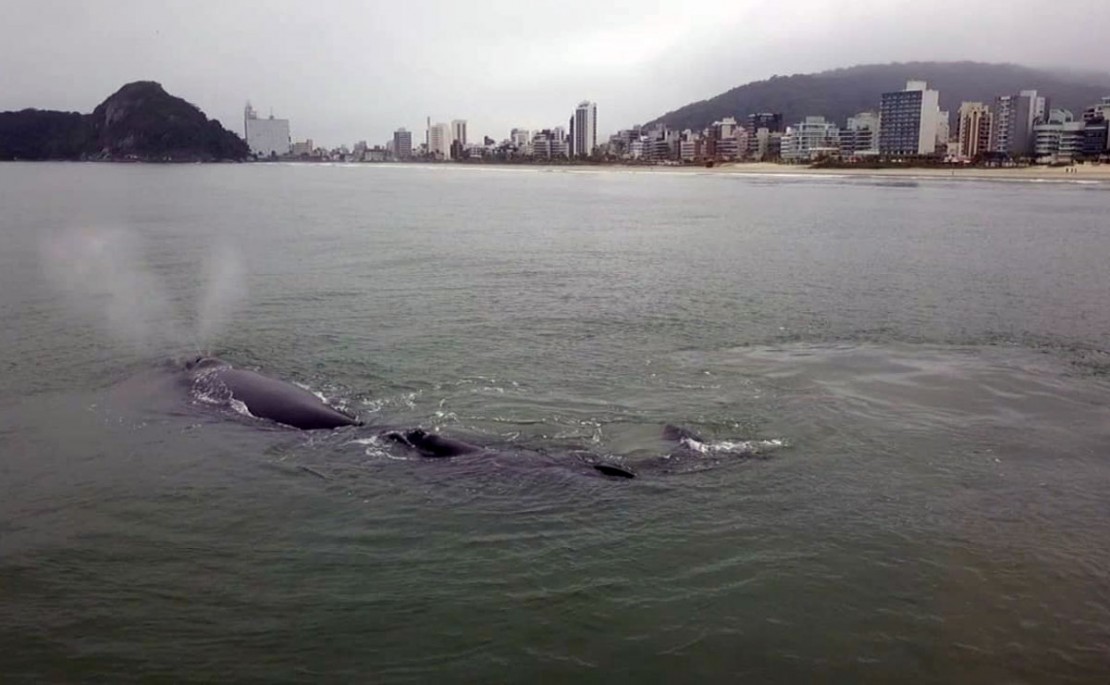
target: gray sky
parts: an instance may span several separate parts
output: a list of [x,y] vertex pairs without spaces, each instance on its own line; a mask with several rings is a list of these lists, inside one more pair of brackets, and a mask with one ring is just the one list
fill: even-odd
[[507,137],[510,127],[540,128],[566,124],[578,100],[597,101],[599,137],[751,80],[873,62],[962,59],[1109,70],[1107,63],[1084,62],[1103,53],[1110,30],[1110,0],[1047,2],[1043,0],[730,0],[710,3],[691,0],[490,0],[467,2],[444,0],[218,0],[4,0],[0,13],[0,110],[34,107],[88,112],[124,82],[154,79],[242,135],[242,108],[248,98],[260,112],[290,119],[294,139],[312,138],[319,144],[383,143],[399,125],[414,130],[422,141],[425,115],[436,121],[467,118],[470,139]]

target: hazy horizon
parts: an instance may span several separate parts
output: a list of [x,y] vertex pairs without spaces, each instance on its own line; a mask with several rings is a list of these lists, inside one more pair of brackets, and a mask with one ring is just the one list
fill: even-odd
[[601,7],[581,0],[524,5],[498,0],[465,9],[433,0],[418,0],[409,4],[333,2],[321,6],[287,0],[258,7],[249,4],[172,1],[156,5],[129,0],[76,4],[55,0],[14,0],[0,32],[0,61],[19,68],[0,70],[0,110],[35,108],[88,112],[126,82],[153,79],[242,135],[242,108],[249,99],[260,114],[291,119],[292,137],[331,147],[363,140],[380,145],[400,126],[420,134],[427,116],[434,122],[466,119],[472,140],[505,138],[514,125],[531,129],[566,125],[577,101],[597,101],[599,137],[746,83],[780,75],[817,72],[860,64],[919,61],[969,61],[1018,64],[1038,68],[1101,72],[1098,64],[1083,59],[1110,29],[1110,8],[1085,7],[1081,25],[1059,6],[987,0],[969,8],[954,0],[920,3],[864,1],[846,5],[800,0],[774,10],[759,2],[704,3],[694,8],[672,0],[649,3],[614,2]]

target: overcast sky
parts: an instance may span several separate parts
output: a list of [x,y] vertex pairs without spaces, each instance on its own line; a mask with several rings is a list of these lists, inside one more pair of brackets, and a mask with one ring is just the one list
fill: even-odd
[[34,107],[88,112],[127,81],[154,79],[242,135],[242,108],[248,98],[260,112],[290,119],[293,139],[313,138],[319,144],[383,143],[399,125],[415,131],[414,141],[423,139],[424,120],[468,119],[469,138],[507,138],[510,127],[538,128],[565,125],[578,100],[597,101],[599,137],[749,81],[871,62],[961,59],[1108,70],[1105,49],[1110,31],[1110,0],[836,0],[617,1],[595,0],[311,0],[4,0],[0,12],[0,110]]

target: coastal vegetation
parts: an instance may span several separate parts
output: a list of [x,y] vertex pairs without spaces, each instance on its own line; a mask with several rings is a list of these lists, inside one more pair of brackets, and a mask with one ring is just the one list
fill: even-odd
[[211,120],[196,106],[166,92],[160,84],[152,81],[139,81],[127,84],[96,107],[91,114],[30,109],[13,112],[0,112],[0,160],[82,160],[190,162],[237,161],[245,159],[249,153],[246,143],[215,120]]

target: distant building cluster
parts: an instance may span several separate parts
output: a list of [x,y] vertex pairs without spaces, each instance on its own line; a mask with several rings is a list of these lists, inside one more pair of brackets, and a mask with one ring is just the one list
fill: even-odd
[[863,112],[848,118],[843,127],[814,114],[785,127],[780,113],[754,113],[742,124],[729,116],[699,131],[673,129],[663,124],[620,131],[610,138],[607,153],[614,158],[655,163],[706,163],[748,160],[809,163],[826,158],[853,161],[929,158],[951,162],[1006,163],[1017,159],[1046,163],[1065,163],[1069,161],[1105,158],[1110,152],[1107,133],[1110,116],[1110,96],[1086,109],[1080,119],[1067,110],[1050,109],[1047,100],[1032,89],[997,97],[992,106],[968,101],[960,106],[955,129],[951,128],[949,112],[939,109],[939,91],[929,89],[925,81],[909,81],[903,90],[881,93],[878,111]]
[[257,158],[352,161],[455,161],[474,160],[555,162],[561,160],[618,161],[654,164],[711,163],[741,161],[780,161],[786,163],[810,163],[821,160],[853,162],[929,159],[948,162],[1004,164],[1019,160],[1053,164],[1110,157],[1110,95],[1089,107],[1079,117],[1067,110],[1050,108],[1050,101],[1033,89],[997,96],[992,103],[963,102],[951,127],[949,112],[940,110],[940,94],[923,81],[910,80],[904,89],[879,94],[878,110],[861,112],[848,118],[842,127],[818,114],[788,124],[780,112],[755,112],[742,119],[726,117],[700,130],[676,130],[662,123],[621,130],[600,144],[597,135],[597,103],[582,100],[564,125],[534,130],[514,127],[500,143],[487,136],[480,141],[470,139],[467,119],[435,123],[428,116],[422,141],[415,141],[412,132],[400,127],[384,145],[370,147],[365,141],[329,150],[315,147],[311,139],[292,143],[288,119],[260,118],[248,102],[243,119],[247,143]]
[[404,128],[395,131],[390,153],[393,159],[401,160],[416,159],[431,161],[482,159],[526,159],[551,160],[589,157],[597,153],[597,103],[583,101],[577,106],[566,127],[560,126],[536,130],[513,128],[508,138],[499,143],[486,136],[481,142],[468,140],[466,120],[457,119],[449,123],[432,123],[428,117],[424,143],[417,147],[412,146],[411,137]]

